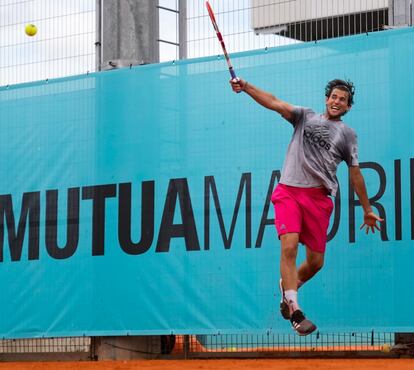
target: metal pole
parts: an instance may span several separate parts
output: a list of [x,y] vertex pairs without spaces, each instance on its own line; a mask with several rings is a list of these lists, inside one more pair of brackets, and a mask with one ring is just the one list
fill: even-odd
[[119,68],[142,64],[155,63],[159,62],[159,48],[158,39],[159,31],[158,0],[135,0],[131,1],[109,0],[101,1],[101,19],[100,23],[101,31],[101,70]]
[[102,0],[96,0],[95,12],[96,26],[96,40],[95,45],[96,67],[96,71],[101,71],[102,61]]
[[178,6],[180,7],[178,8],[179,14],[179,28],[178,30],[179,34],[179,59],[186,59],[187,57],[187,18],[186,20],[187,14],[187,0],[179,0]]
[[389,20],[390,26],[398,27],[402,27],[407,26],[411,24],[411,10],[410,8],[411,0],[389,0]]
[[189,358],[190,350],[190,339],[189,335],[184,335],[183,352],[184,350],[184,359],[188,359]]

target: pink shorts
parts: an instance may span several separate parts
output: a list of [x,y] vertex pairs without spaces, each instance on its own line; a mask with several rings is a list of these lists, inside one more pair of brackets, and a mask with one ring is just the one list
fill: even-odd
[[273,193],[271,198],[275,209],[275,224],[279,238],[282,235],[289,233],[299,233],[299,242],[305,245],[313,251],[323,253],[325,252],[329,222],[330,217],[333,209],[333,203],[331,199],[328,195],[328,191],[324,188],[302,188],[290,186],[282,184],[278,184]]

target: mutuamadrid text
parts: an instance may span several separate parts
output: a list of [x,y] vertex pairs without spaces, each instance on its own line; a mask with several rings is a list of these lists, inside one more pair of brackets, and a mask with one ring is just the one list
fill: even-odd
[[[271,195],[280,178],[280,170],[269,173],[269,180],[264,189],[253,189],[253,173],[242,173],[239,179],[232,180],[232,190],[219,188],[215,176],[204,176],[199,189],[191,188],[187,178],[171,179],[163,184],[164,192],[160,191],[155,179],[138,183],[102,184],[97,185],[27,192],[19,195],[0,194],[0,262],[28,260],[39,260],[45,250],[48,256],[55,259],[66,259],[72,257],[79,248],[87,248],[92,256],[103,256],[108,248],[118,248],[124,253],[130,255],[141,255],[147,253],[169,253],[174,239],[186,252],[204,252],[219,248],[262,248],[265,232],[271,232],[276,239],[273,207],[271,203]],[[388,241],[391,233],[394,240],[402,240],[402,204],[409,204],[411,208],[411,240],[414,240],[414,185],[414,159],[410,159],[409,193],[405,198],[401,189],[407,189],[402,184],[401,160],[394,160],[392,173],[388,174],[380,164],[375,162],[360,163],[361,171],[373,171],[377,180],[373,193],[369,192],[370,203],[385,220],[381,226],[380,241]],[[340,227],[345,228],[349,243],[355,243],[358,212],[363,213],[359,200],[348,181],[347,187],[342,184],[335,199],[335,207],[328,234],[328,241],[334,238]],[[387,178],[389,185],[393,188],[392,207],[385,207],[382,200],[387,188]],[[88,243],[80,245],[79,238],[82,228],[88,228],[90,236]],[[106,245],[105,240],[108,233],[116,233],[117,244]],[[117,210],[110,212],[117,219],[107,222],[108,203]],[[348,213],[341,212],[341,198],[346,199]],[[393,231],[387,230],[387,220],[392,220]],[[81,217],[85,209],[91,217]],[[18,211],[13,203],[21,204]],[[252,197],[255,191],[262,195]],[[197,209],[193,208],[196,197]],[[133,224],[132,219],[140,221]],[[341,188],[347,188],[346,194]]]

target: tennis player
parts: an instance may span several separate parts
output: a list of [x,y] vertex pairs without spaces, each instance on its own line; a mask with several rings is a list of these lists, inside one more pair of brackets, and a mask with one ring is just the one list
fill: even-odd
[[[368,198],[364,179],[359,168],[357,138],[355,132],[342,121],[342,117],[352,108],[354,96],[354,86],[352,82],[336,79],[329,82],[325,89],[325,101],[326,109],[323,114],[316,113],[311,109],[292,105],[279,99],[271,94],[260,89],[242,79],[233,80],[230,83],[234,92],[245,92],[261,105],[278,113],[293,126],[293,135],[288,148],[279,183],[272,194],[272,200],[275,210],[275,224],[281,244],[280,270],[281,276],[280,283],[281,297],[280,310],[283,317],[290,320],[293,328],[300,335],[307,335],[316,330],[316,325],[305,317],[298,303],[298,288],[314,276],[323,267],[329,221],[333,208],[332,198],[336,195],[338,187],[336,172],[340,162],[345,161],[348,166],[351,182],[363,208],[365,220],[361,226],[366,232],[380,230],[379,223],[383,221],[371,208]],[[299,242],[306,246],[306,259],[297,269],[296,262]]]

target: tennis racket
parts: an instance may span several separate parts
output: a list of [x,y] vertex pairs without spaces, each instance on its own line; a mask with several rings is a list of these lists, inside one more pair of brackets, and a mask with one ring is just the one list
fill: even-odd
[[232,78],[233,79],[238,80],[238,79],[235,72],[226,49],[224,41],[221,33],[218,27],[213,10],[211,6],[208,1],[206,1],[206,5],[209,15],[210,18],[216,33],[218,39],[221,45],[223,52],[225,58],[227,63],[230,74]]

